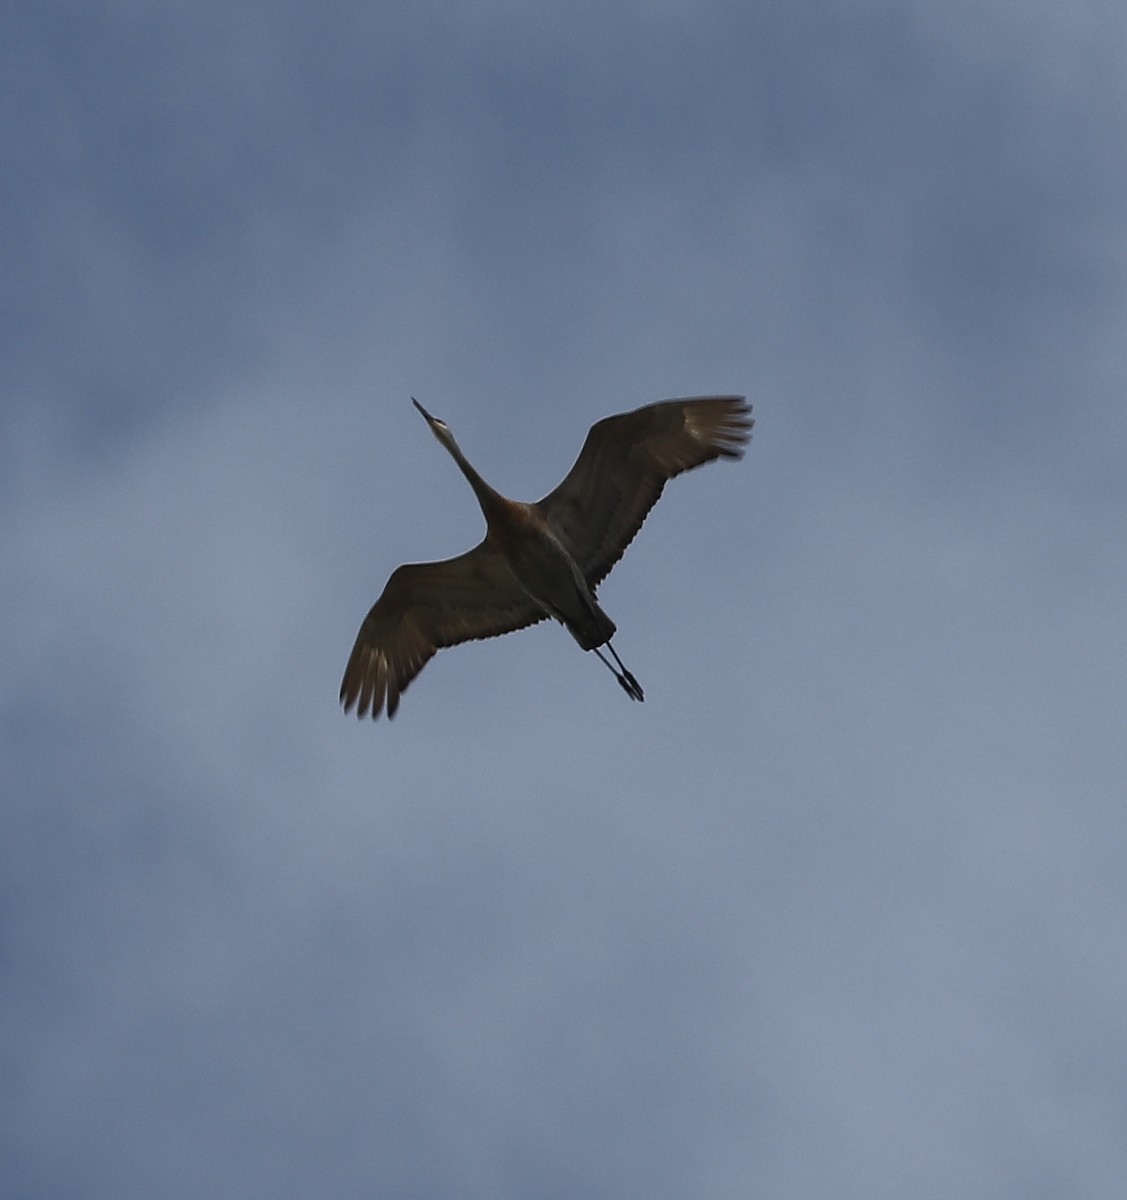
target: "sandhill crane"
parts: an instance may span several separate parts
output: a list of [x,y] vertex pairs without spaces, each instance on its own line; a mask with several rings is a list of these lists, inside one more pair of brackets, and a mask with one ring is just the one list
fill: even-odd
[[[753,423],[743,396],[716,396],[670,400],[606,418],[591,427],[577,460],[562,483],[534,505],[506,499],[486,483],[465,457],[447,425],[411,398],[435,436],[454,459],[472,487],[487,522],[486,536],[475,548],[450,560],[400,565],[391,575],[383,592],[362,623],[342,680],[340,698],[346,712],[356,703],[358,717],[378,717],[386,702],[387,717],[395,717],[401,694],[438,649],[471,640],[504,634],[552,617],[565,626],[583,650],[594,650],[633,700],[644,700],[643,690],[610,644],[617,627],[599,605],[594,591],[623,554],[671,477],[720,457],[741,458]],[[615,660],[613,665],[599,649],[605,645]]]

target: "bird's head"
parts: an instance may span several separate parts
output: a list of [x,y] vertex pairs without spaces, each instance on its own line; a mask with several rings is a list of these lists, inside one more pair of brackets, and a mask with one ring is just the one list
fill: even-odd
[[447,424],[442,420],[431,415],[413,396],[411,401],[427,422],[433,434],[448,450],[455,444],[453,436]]

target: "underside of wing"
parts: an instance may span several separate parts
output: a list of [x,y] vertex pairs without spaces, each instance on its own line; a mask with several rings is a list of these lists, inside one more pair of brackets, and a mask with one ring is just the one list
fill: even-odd
[[393,572],[383,592],[362,623],[342,680],[340,698],[347,712],[356,704],[358,716],[378,717],[385,704],[389,719],[395,715],[401,694],[438,649],[470,640],[501,635],[535,623],[546,615],[523,593],[501,555],[485,541],[457,558],[438,562],[402,565]]
[[538,508],[570,552],[592,587],[598,584],[621,557],[659,497],[667,481],[682,472],[718,458],[741,458],[753,424],[750,407],[741,396],[717,396],[670,400],[606,418],[592,426],[576,462],[561,484],[539,502]]

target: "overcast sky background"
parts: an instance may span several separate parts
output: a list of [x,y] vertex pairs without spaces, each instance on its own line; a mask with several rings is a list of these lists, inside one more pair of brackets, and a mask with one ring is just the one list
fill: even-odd
[[[9,7],[1,49],[0,334],[0,1190],[6,1198],[642,1198],[1120,1197],[1127,1174],[1127,554],[1127,17],[1121,3],[672,0],[668,3],[24,2]],[[504,493],[533,500],[555,486],[594,419],[666,396],[745,391],[758,421],[747,457],[677,479],[600,595],[648,700],[638,706],[556,625],[440,653],[413,685],[394,723],[359,723],[337,707],[339,679],[359,622],[397,563],[460,553],[483,528],[467,485],[408,403],[412,394],[450,423],[472,462]]]

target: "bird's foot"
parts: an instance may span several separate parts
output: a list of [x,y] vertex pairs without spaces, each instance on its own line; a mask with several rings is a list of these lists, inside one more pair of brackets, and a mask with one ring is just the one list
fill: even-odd
[[640,685],[634,676],[628,671],[623,671],[623,673],[616,675],[620,684],[633,701],[644,702],[644,694]]

